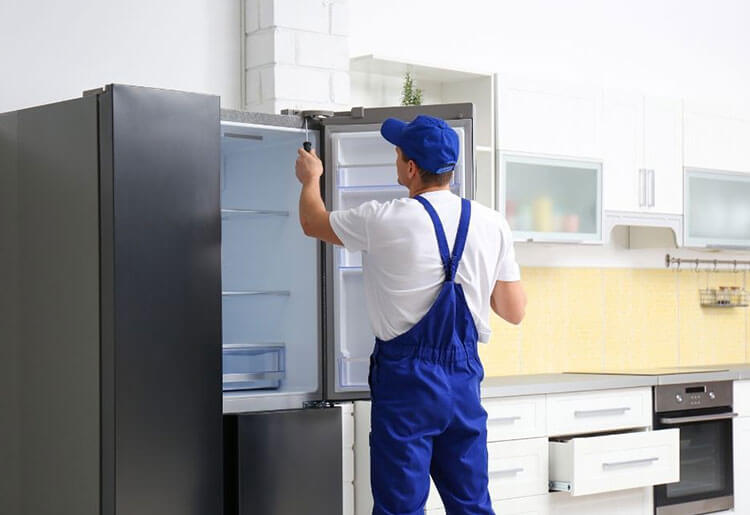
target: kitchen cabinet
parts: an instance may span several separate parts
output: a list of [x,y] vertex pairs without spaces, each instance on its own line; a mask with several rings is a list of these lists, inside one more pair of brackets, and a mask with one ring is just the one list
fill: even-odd
[[591,243],[600,243],[602,239],[602,166],[600,162],[564,159],[505,153],[501,157],[502,181],[498,204],[502,206],[516,241],[545,241]]
[[633,212],[673,214],[682,215],[682,100],[651,97],[633,93],[605,91],[602,110],[602,138],[604,169],[604,210]]
[[750,115],[738,115],[726,108],[722,113],[717,108],[702,106],[686,100],[684,118],[684,167],[699,168],[750,173]]
[[647,387],[639,388],[553,394],[547,395],[548,434],[552,436],[575,435],[590,433],[649,427],[652,423],[651,389]]
[[750,513],[750,462],[747,458],[750,454],[750,380],[734,381],[733,405],[739,417],[734,419],[733,424],[734,486],[734,511],[739,514]]
[[709,170],[685,169],[685,245],[692,247],[703,247],[750,248],[750,174],[744,174]]
[[[509,499],[505,499],[497,501],[493,501],[493,510],[499,515],[548,515],[549,505],[548,494],[539,495]],[[447,515],[446,511],[442,508],[426,510],[425,515]]]
[[500,151],[520,152],[538,155],[556,156],[577,159],[599,159],[601,155],[600,134],[601,93],[599,89],[577,85],[571,85],[558,82],[533,80],[499,74],[496,79],[497,95],[497,147]]

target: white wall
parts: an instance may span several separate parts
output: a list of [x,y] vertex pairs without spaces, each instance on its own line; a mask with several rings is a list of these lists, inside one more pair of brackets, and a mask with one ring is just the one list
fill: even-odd
[[222,107],[239,108],[241,104],[241,47],[240,0],[36,0],[0,0],[0,112],[76,97],[84,90],[115,82],[215,94],[220,95]]
[[747,29],[750,18],[750,3],[746,0],[564,0],[355,0],[350,3],[350,55],[380,54],[384,56],[457,67],[555,78],[572,82],[588,82],[599,86],[638,90],[656,95],[702,98],[733,98],[746,105],[750,104],[750,33]]

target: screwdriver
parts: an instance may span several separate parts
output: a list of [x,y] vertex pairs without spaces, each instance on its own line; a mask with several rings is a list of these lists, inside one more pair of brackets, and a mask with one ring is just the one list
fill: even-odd
[[305,151],[310,152],[312,148],[312,144],[309,140],[308,126],[307,117],[305,117],[305,140],[303,143],[303,147]]

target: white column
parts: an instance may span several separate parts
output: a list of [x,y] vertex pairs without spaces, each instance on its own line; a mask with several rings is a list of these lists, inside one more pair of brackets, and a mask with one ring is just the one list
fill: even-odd
[[349,108],[348,0],[245,0],[245,110],[278,114],[281,109],[327,109],[340,110]]

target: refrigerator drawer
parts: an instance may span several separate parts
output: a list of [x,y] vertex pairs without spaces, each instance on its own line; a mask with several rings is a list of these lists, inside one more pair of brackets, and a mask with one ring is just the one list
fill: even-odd
[[232,344],[223,346],[222,352],[223,358],[223,391],[266,389],[278,389],[285,376],[285,349],[284,344]]

